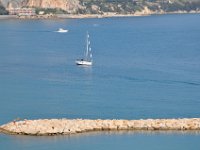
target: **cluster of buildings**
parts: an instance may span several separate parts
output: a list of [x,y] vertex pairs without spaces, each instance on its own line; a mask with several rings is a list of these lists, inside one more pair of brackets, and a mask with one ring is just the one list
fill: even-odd
[[26,16],[35,16],[36,14],[36,12],[35,8],[9,8],[8,11],[10,15]]
[[7,7],[6,8],[10,15],[26,16],[34,16],[36,15],[36,11],[35,8],[29,8],[25,7],[25,6],[24,4],[19,2],[15,0],[11,0],[7,3]]

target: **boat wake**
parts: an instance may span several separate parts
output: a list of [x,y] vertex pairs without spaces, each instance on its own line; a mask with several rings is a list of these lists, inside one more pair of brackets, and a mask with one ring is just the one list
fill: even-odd
[[[200,86],[200,83],[198,82],[193,81],[189,81],[173,80],[163,80],[149,79],[145,79],[132,77],[124,76],[115,76],[109,77],[112,79],[117,78],[121,80],[124,80],[138,82],[151,82],[165,84],[183,84],[193,86]],[[107,79],[110,78],[106,76]]]

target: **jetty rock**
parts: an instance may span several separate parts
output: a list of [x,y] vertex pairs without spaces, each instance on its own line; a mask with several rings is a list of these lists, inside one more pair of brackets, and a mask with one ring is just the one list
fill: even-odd
[[183,119],[150,119],[142,120],[144,119],[138,120],[103,120],[99,119],[95,120],[83,119],[46,119],[32,120],[14,121],[1,126],[0,127],[0,132],[11,134],[34,135],[56,135],[60,134],[63,135],[79,133],[91,131],[101,131],[105,130],[108,131],[113,130],[111,131],[124,130],[152,130],[150,131],[159,130],[165,130],[163,131],[172,130],[200,130],[200,118],[192,118],[188,119],[187,118]]

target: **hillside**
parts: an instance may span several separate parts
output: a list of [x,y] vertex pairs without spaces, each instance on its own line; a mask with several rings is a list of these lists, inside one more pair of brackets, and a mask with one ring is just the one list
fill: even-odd
[[[13,8],[14,6],[27,7],[33,7],[41,10],[49,9],[47,10],[54,13],[58,11],[53,10],[55,9],[63,10],[58,12],[73,14],[103,14],[107,13],[124,14],[135,14],[139,13],[144,14],[168,13],[179,12],[199,12],[200,10],[200,0],[19,0],[11,1]],[[9,0],[2,0],[5,7],[7,4]],[[16,4],[16,1],[18,1],[18,3]]]
[[80,10],[79,8],[79,13],[90,13],[95,14],[109,12],[115,12],[121,14],[126,14],[138,12],[149,13],[171,12],[184,11],[188,12],[192,11],[196,11],[200,10],[200,0],[80,0],[80,5],[81,3],[84,7],[84,9]]

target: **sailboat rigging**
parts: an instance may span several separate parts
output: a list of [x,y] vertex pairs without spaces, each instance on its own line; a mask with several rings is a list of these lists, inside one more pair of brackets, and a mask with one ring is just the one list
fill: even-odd
[[82,65],[91,66],[92,64],[92,52],[91,45],[89,44],[91,44],[89,39],[90,37],[88,32],[87,31],[86,44],[86,50],[84,58],[80,59],[78,59],[75,61],[77,65]]

